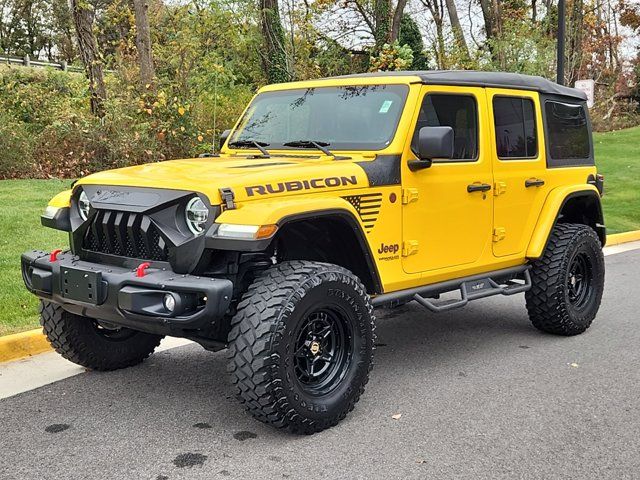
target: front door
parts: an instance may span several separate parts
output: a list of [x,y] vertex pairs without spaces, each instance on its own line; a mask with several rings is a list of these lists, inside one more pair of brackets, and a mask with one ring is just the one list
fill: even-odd
[[[411,144],[405,151],[402,176],[403,182],[403,266],[406,273],[426,272],[449,267],[455,270],[479,261],[484,251],[491,248],[493,185],[491,155],[487,142],[488,135],[487,122],[488,116],[485,91],[481,88],[424,86],[420,110],[415,115],[415,130]],[[407,161],[416,158],[417,133],[423,126],[450,126],[454,132],[454,159],[435,160],[430,168],[412,172],[406,166]]]

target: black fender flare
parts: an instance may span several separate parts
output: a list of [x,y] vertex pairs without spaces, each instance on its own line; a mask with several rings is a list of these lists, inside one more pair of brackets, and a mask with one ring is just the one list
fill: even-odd
[[336,208],[330,209],[304,212],[282,217],[277,223],[278,227],[278,231],[271,238],[256,240],[224,239],[215,236],[215,230],[213,231],[214,235],[206,238],[206,248],[244,252],[261,252],[269,249],[283,227],[291,223],[306,220],[311,220],[319,218],[333,218],[346,222],[354,234],[365,260],[368,269],[371,273],[374,288],[376,293],[381,293],[383,292],[378,270],[372,253],[364,232],[355,216],[347,209]]

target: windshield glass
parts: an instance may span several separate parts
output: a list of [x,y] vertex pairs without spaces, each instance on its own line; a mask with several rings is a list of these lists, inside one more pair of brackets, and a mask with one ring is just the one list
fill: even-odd
[[385,148],[392,141],[408,92],[408,85],[367,85],[363,86],[328,87],[287,90],[274,92],[265,92],[258,95],[251,104],[229,142],[250,141],[262,142],[269,145],[269,149],[290,149],[295,147],[283,145],[290,142],[306,141],[323,142],[333,150],[377,150]]

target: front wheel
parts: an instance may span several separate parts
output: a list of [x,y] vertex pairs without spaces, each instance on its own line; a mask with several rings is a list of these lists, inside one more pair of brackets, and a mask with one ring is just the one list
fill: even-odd
[[237,395],[252,415],[263,422],[298,433],[311,434],[335,425],[351,411],[363,392],[372,366],[374,343],[374,324],[373,309],[363,285],[351,272],[339,266],[309,261],[290,261],[275,266],[265,271],[250,287],[239,304],[229,336],[230,373],[237,390]]
[[559,224],[554,227],[542,258],[533,263],[531,272],[532,287],[526,294],[526,303],[530,319],[534,326],[540,330],[549,333],[568,336],[582,333],[590,326],[596,315],[600,305],[604,287],[604,260],[600,242],[595,232],[589,226],[577,224]]
[[128,367],[140,363],[151,354],[160,343],[162,336],[140,332],[126,328],[122,328],[87,317],[76,315],[66,311],[60,306],[50,302],[40,301],[40,322],[49,342],[56,351],[69,361],[93,370],[108,371]]

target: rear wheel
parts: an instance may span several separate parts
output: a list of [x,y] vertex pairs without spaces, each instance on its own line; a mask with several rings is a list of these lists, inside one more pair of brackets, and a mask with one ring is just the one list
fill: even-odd
[[577,224],[558,224],[553,230],[543,256],[532,264],[532,287],[526,294],[526,301],[530,319],[535,327],[545,332],[568,336],[582,333],[590,326],[596,315],[600,305],[604,287],[604,260],[600,242],[595,232],[588,226]]
[[252,284],[239,304],[229,337],[230,349],[230,372],[239,398],[253,416],[266,423],[298,433],[314,433],[335,425],[351,411],[363,392],[372,364],[374,341],[374,323],[373,310],[368,296],[359,280],[350,272],[341,267],[317,262],[293,261],[282,263],[267,270]]
[[159,344],[163,337],[116,326],[108,323],[70,313],[58,305],[50,302],[40,301],[40,322],[47,337],[53,348],[61,355],[72,362],[90,369],[105,371],[128,367],[140,363],[152,353]]

